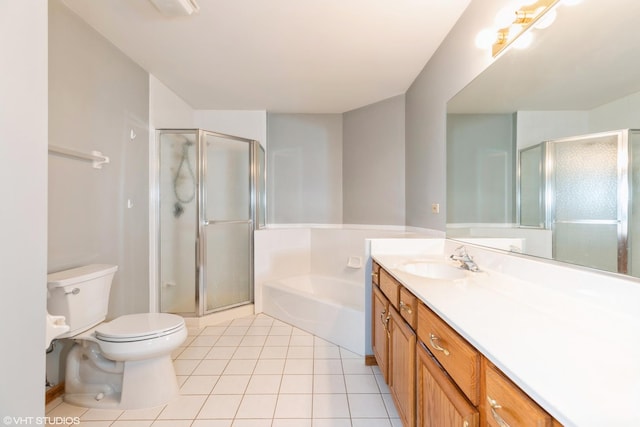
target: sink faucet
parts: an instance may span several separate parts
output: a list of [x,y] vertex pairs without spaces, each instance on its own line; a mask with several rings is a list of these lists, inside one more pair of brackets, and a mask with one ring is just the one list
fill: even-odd
[[470,255],[468,255],[465,246],[461,246],[456,248],[454,252],[449,258],[453,260],[459,261],[461,268],[471,271],[476,272],[480,271],[479,268]]

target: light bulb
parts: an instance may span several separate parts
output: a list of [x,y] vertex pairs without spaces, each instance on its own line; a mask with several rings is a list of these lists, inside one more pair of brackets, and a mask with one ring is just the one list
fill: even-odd
[[[555,9],[552,9],[547,12],[544,16],[537,21],[536,22],[534,26],[537,29],[544,29],[549,27],[555,20],[557,16],[557,13]],[[538,12],[537,10],[536,15],[537,15],[543,11]]]
[[525,49],[529,47],[532,43],[533,41],[533,35],[531,32],[527,32],[522,34],[512,43],[512,46],[516,49]]
[[475,44],[478,48],[483,49],[488,49],[497,41],[496,30],[487,28],[489,29],[484,29],[479,32],[475,39]]
[[578,4],[582,2],[582,0],[562,0],[562,4],[566,5],[571,6]]
[[512,24],[516,17],[516,9],[510,5],[501,9],[497,14],[494,20],[495,25],[499,28],[503,28],[508,26]]

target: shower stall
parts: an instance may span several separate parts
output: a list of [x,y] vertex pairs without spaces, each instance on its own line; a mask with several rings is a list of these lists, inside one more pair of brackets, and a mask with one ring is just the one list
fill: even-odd
[[186,316],[200,316],[253,302],[253,231],[265,224],[265,150],[257,141],[198,129],[163,129],[157,131],[158,213],[158,268],[160,311],[180,314]]
[[519,221],[521,226],[552,230],[552,250],[554,259],[609,271],[640,276],[640,259],[634,260],[634,254],[640,255],[639,225],[640,221],[640,199],[635,193],[640,184],[640,131],[627,129],[551,140],[519,151]]

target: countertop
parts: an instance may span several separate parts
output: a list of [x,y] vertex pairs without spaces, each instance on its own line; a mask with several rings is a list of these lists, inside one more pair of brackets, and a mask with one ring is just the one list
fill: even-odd
[[[408,289],[466,339],[541,406],[565,426],[608,426],[617,425],[640,426],[640,320],[614,309],[610,298],[603,298],[586,291],[580,292],[572,288],[544,286],[495,271],[467,272],[465,278],[453,281],[429,279],[404,272],[399,267],[410,261],[421,260],[415,256],[373,254],[373,258]],[[430,256],[424,260],[452,263],[443,256]]]

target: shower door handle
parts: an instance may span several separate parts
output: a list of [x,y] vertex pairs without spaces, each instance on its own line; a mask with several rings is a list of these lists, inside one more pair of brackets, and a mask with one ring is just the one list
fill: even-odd
[[218,224],[252,224],[254,220],[204,220],[203,222],[203,226],[206,226]]

